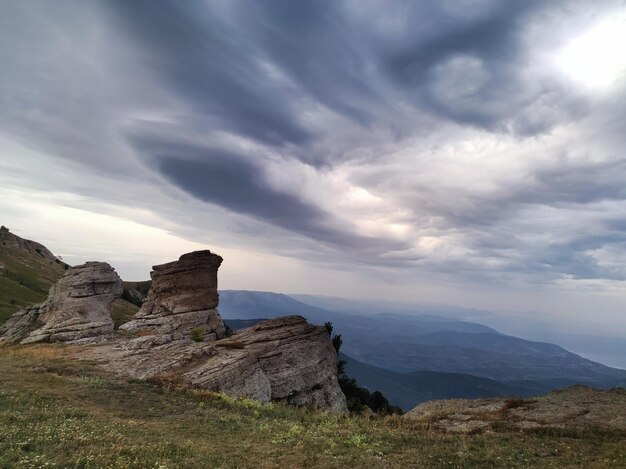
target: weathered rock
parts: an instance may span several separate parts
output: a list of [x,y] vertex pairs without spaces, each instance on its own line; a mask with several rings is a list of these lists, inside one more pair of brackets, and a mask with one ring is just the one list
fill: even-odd
[[324,327],[311,325],[302,316],[288,316],[262,322],[252,327],[238,331],[230,338],[217,343],[220,353],[212,357],[196,369],[182,375],[182,379],[194,385],[212,390],[225,392],[232,395],[252,397],[261,401],[278,401],[297,406],[309,406],[340,412],[347,411],[346,402],[337,382],[336,353]]
[[225,326],[218,311],[217,272],[223,258],[208,251],[198,251],[181,256],[180,260],[153,267],[151,288],[141,308],[132,320],[119,328],[126,334],[112,335],[111,303],[123,294],[123,285],[116,273],[108,264],[94,262],[70,269],[51,290],[47,302],[16,313],[0,332],[0,338],[12,342],[29,343],[42,341],[84,343],[100,342],[95,346],[75,349],[77,359],[96,359],[109,371],[140,379],[163,379],[234,396],[251,398],[264,402],[276,401],[297,406],[305,406],[336,412],[347,412],[346,401],[337,381],[336,353],[325,327],[311,325],[301,316],[291,316],[265,321],[225,339]]
[[492,429],[496,423],[500,427],[516,429],[597,427],[626,430],[626,390],[619,388],[607,391],[596,390],[585,386],[575,386],[561,390],[552,392],[545,396],[531,399],[457,399],[430,401],[420,404],[405,414],[404,418],[421,422],[441,431],[457,433],[467,433]]
[[247,397],[263,402],[277,401],[296,406],[305,406],[335,412],[347,412],[345,397],[339,387],[336,374],[336,354],[325,328],[309,324],[301,316],[289,316],[262,322],[253,327],[239,331],[229,338],[212,342],[195,342],[189,339],[175,339],[171,334],[147,336],[109,343],[81,352],[81,357],[100,360],[105,368],[123,375],[139,378],[162,378],[217,392],[222,392],[234,397]]
[[225,326],[216,308],[219,300],[217,289],[217,272],[222,262],[221,257],[206,250],[185,254],[177,261],[155,266],[151,272],[152,286],[141,308],[131,321],[121,326],[121,330],[141,334],[170,334],[177,339],[191,337],[193,329],[198,329],[204,340],[213,340],[223,338],[225,333]]
[[101,262],[89,262],[82,265],[70,268],[63,277],[50,289],[48,298],[44,303],[21,310],[11,317],[0,330],[0,339],[9,342],[31,343],[38,342],[81,342],[93,341],[111,334],[113,330],[113,322],[111,316],[111,306],[114,300],[123,293],[123,284],[116,272],[109,264]]

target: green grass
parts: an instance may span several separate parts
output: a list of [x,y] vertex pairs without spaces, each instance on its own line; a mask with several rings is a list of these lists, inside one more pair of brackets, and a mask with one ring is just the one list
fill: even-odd
[[114,328],[118,329],[120,325],[130,321],[139,309],[139,307],[123,299],[119,298],[114,301],[112,308],[111,315],[114,322]]
[[0,324],[4,323],[11,315],[23,307],[42,302],[46,299],[49,288],[64,275],[65,270],[61,264],[35,254],[12,249],[0,242],[0,264],[5,268],[0,270]]
[[0,348],[0,468],[54,467],[75,468],[118,467],[174,468],[237,467],[338,467],[518,468],[577,467],[592,468],[623,467],[626,463],[626,433],[594,431],[553,431],[514,433],[505,432],[460,436],[440,434],[397,417],[340,416],[245,400],[236,400],[204,391],[179,389],[117,378],[98,369],[92,363],[71,361],[63,356],[67,349],[60,346],[38,345]]

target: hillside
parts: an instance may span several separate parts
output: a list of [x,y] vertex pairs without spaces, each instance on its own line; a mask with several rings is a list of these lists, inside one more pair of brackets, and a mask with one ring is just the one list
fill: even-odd
[[3,226],[0,230],[0,325],[4,322],[8,317],[22,307],[38,303],[45,300],[50,287],[63,276],[67,266],[64,262],[54,257],[47,248],[38,243],[20,238],[9,231]]
[[[405,411],[412,409],[416,404],[433,399],[459,398],[498,397],[527,396],[544,391],[524,385],[511,386],[489,379],[456,373],[443,373],[432,371],[421,371],[410,373],[399,373],[364,363],[340,352],[339,359],[345,361],[345,371],[346,375],[357,380],[358,384],[365,387],[371,391],[380,391],[393,405],[397,405]],[[225,320],[226,325],[233,330],[250,327],[262,320],[260,319],[231,320]]]
[[416,404],[434,399],[465,398],[529,396],[541,391],[521,386],[512,386],[493,380],[465,374],[453,373],[444,373],[432,371],[420,371],[409,373],[400,373],[370,365],[359,361],[342,353],[339,358],[346,361],[346,374],[356,379],[360,385],[364,386],[371,390],[381,391],[390,402],[399,406],[406,411],[412,409]]
[[192,391],[136,381],[129,381],[110,375],[86,361],[67,361],[63,354],[72,347],[38,345],[0,348],[0,426],[3,430],[0,440],[0,467],[162,467],[203,468],[208,467],[331,467],[526,468],[564,467],[598,469],[625,467],[624,430],[568,426],[566,421],[560,429],[510,431],[503,427],[488,433],[477,433],[460,436],[436,431],[431,423],[395,417],[340,416],[245,400],[235,400],[204,391]]

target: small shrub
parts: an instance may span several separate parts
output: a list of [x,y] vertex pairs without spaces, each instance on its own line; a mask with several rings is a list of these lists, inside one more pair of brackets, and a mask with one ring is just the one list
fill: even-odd
[[191,330],[191,339],[196,342],[201,342],[203,341],[204,329],[201,327],[196,327],[192,329]]
[[512,399],[509,399],[505,401],[504,408],[507,409],[514,409],[522,406],[525,404],[525,400],[520,398],[516,398]]

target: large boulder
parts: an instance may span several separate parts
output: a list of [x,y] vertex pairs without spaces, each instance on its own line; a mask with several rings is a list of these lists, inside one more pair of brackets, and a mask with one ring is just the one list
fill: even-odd
[[50,289],[48,297],[44,303],[21,310],[11,317],[0,330],[0,340],[23,343],[46,342],[91,342],[109,336],[113,330],[111,311],[113,301],[122,295],[123,283],[115,271],[109,264],[102,262],[88,262],[88,263],[68,269],[64,276]]
[[261,401],[276,401],[298,406],[306,406],[339,412],[347,411],[346,400],[337,382],[337,355],[324,326],[311,325],[302,316],[287,316],[261,322],[253,327],[240,330],[229,338],[217,343],[219,351],[195,369],[182,375],[183,380],[193,385],[237,396],[251,397]]
[[238,331],[230,337],[212,342],[195,342],[189,339],[176,339],[170,334],[144,336],[112,342],[103,346],[81,351],[81,357],[100,361],[105,368],[126,376],[143,379],[162,379],[233,396],[250,398],[263,402],[282,402],[290,405],[310,407],[332,412],[347,412],[346,401],[337,381],[337,356],[325,327],[309,324],[302,316],[288,316],[262,322],[252,327]]
[[205,250],[184,254],[176,261],[154,266],[151,273],[152,283],[151,288],[141,308],[131,321],[121,326],[121,330],[142,335],[169,334],[176,338],[199,336],[204,340],[215,340],[225,337],[225,327],[221,317],[216,309],[219,299],[217,288],[217,272],[223,260],[220,256]]

